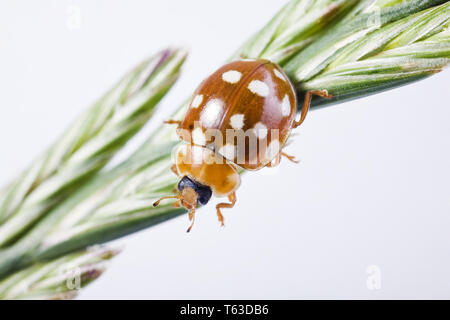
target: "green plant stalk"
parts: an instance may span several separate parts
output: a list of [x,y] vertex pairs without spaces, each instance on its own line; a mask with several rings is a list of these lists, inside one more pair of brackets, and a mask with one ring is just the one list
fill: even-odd
[[[449,3],[438,7],[430,8],[390,23],[386,22],[385,26],[377,29],[369,35],[370,41],[364,41],[365,37],[347,44],[354,47],[347,51],[354,54],[360,50],[365,54],[367,44],[373,44],[372,38],[382,39],[377,42],[380,46],[375,57],[384,57],[388,61],[377,64],[372,64],[371,68],[359,68],[358,79],[356,84],[347,77],[336,82],[341,85],[312,87],[316,81],[324,79],[329,73],[321,73],[305,82],[293,81],[301,87],[311,86],[311,89],[327,89],[338,97],[348,92],[348,88],[357,87],[353,92],[361,90],[359,94],[363,93],[361,86],[362,80],[370,81],[370,77],[374,74],[383,73],[388,62],[394,63],[389,60],[393,50],[400,52],[410,45],[417,45],[420,55],[430,56],[421,64],[412,64],[411,53],[400,57],[403,60],[395,62],[395,69],[391,71],[390,84],[397,83],[398,79],[405,79],[409,81],[413,78],[406,69],[413,69],[416,75],[425,76],[430,72],[436,72],[449,62],[448,56],[449,42],[442,39],[442,33],[446,33],[445,24],[449,22],[450,16],[448,9]],[[168,169],[170,164],[170,152],[168,148],[163,162],[167,162],[167,170],[160,172],[150,167],[145,170],[151,174],[147,178],[151,186],[146,186],[143,193],[138,188],[132,193],[125,196],[116,193],[97,207],[92,207],[90,213],[85,215],[85,219],[78,221],[75,225],[62,227],[59,225],[46,235],[36,256],[37,259],[51,258],[63,254],[65,250],[73,250],[100,241],[107,234],[106,240],[110,240],[127,233],[124,226],[135,226],[133,231],[151,225],[161,217],[161,210],[169,217],[179,215],[180,209],[168,207],[170,206],[154,208],[150,204],[159,196],[155,187],[164,187],[170,193],[177,179]],[[173,127],[166,126],[158,130],[155,136],[145,143],[143,150],[157,150],[161,141],[167,142],[172,140],[175,144],[178,138]],[[355,62],[348,58],[345,50],[341,50],[334,58],[326,70],[330,73],[340,74],[342,66],[348,66]],[[434,55],[429,55],[429,47],[420,47],[421,42],[437,41],[448,50],[434,51]],[[416,36],[422,41],[403,41],[407,38],[424,30],[430,30],[423,36]],[[372,81],[374,92],[383,88],[384,81]],[[355,63],[369,64],[376,59],[366,54],[367,59],[361,59]],[[155,183],[154,179],[166,179],[167,184]],[[355,7],[359,13],[351,12],[354,16],[360,16],[361,7]],[[420,20],[427,22],[415,27],[414,23]],[[178,113],[179,118],[185,113],[182,107]],[[345,64],[334,62],[341,60],[350,61]],[[137,201],[143,197],[147,197],[147,201]],[[298,67],[302,69],[306,66],[302,63]],[[439,63],[435,65],[435,59],[439,59]],[[432,35],[428,39],[425,35]]]
[[[15,270],[25,267],[36,261],[57,258],[65,253],[97,243],[108,241],[142,229],[167,219],[167,215],[174,216],[183,214],[185,210],[172,208],[169,204],[154,209],[152,204],[158,197],[171,191],[177,178],[166,174],[170,169],[170,151],[178,142],[169,142],[160,145],[135,154],[120,165],[103,174],[99,174],[66,201],[54,209],[45,217],[24,237],[12,246],[0,251],[0,278]],[[115,211],[117,216],[111,214],[105,215],[103,206]],[[70,230],[72,242],[66,243],[67,230]],[[132,204],[126,208],[130,211],[124,211],[124,201]],[[83,236],[79,237],[76,231],[81,226]],[[153,195],[148,191],[153,188]],[[36,257],[42,253],[42,257]],[[61,242],[66,244],[60,246]]]
[[93,105],[81,114],[67,130],[58,138],[57,142],[42,154],[41,157],[33,161],[32,166],[29,168],[7,187],[2,190],[0,204],[0,223],[16,212],[28,195],[41,184],[56,174],[59,169],[67,163],[76,152],[93,139],[96,139],[99,133],[107,126],[111,123],[116,114],[130,108],[127,103],[146,83],[153,70],[158,63],[158,59],[163,58],[161,53],[160,57],[156,56],[143,62],[127,74],[110,90]]
[[[307,48],[288,63],[285,68],[299,91],[316,90],[325,88],[334,96],[333,100],[322,100],[312,105],[321,105],[353,99],[383,91],[387,89],[422,79],[442,70],[450,61],[449,21],[450,11],[450,3],[426,9],[413,14],[403,1],[398,10],[393,10],[389,7],[376,11],[380,16],[376,19],[371,19],[372,12],[359,15],[356,22],[346,22],[337,26],[335,32],[326,34],[312,46]],[[348,35],[348,28],[358,30],[356,36]],[[360,25],[364,26],[363,19],[369,19],[369,23],[360,30]],[[390,21],[381,27],[376,24],[384,21]],[[392,21],[393,16],[400,19]],[[351,42],[347,44],[349,37]]]
[[[302,42],[305,38],[299,37],[283,46],[275,45],[279,41],[277,37],[295,24],[299,6],[305,6],[306,1],[291,1],[270,23],[272,27],[266,27],[241,47],[236,56],[257,58],[279,57],[277,61],[289,74],[300,98],[309,88],[328,89],[335,97],[332,102],[338,102],[371,94],[425,77],[439,71],[449,63],[448,49],[450,44],[448,33],[450,17],[447,4],[438,6],[442,1],[356,1],[344,7],[331,19],[313,32],[307,36],[310,43],[296,47],[297,41]],[[169,170],[171,149],[179,142],[173,126],[163,126],[139,148],[135,154],[115,169],[102,173],[86,185],[70,199],[55,209],[11,250],[0,253],[0,277],[10,274],[13,270],[31,265],[36,261],[49,260],[93,244],[106,242],[177,216],[185,212],[177,208],[172,208],[170,200],[157,209],[150,206],[160,194],[171,193],[177,179]],[[374,9],[378,4],[377,16],[381,22],[374,27],[367,19],[372,19]],[[173,116],[179,120],[185,112],[186,103]],[[299,49],[293,54],[284,49],[292,46]],[[326,100],[314,100],[316,106],[324,105]],[[373,42],[365,41],[366,37],[375,37]],[[397,64],[389,59],[401,57]],[[392,68],[385,69],[386,63],[391,63]],[[372,75],[383,75],[372,81]],[[328,84],[321,86],[320,81],[326,82],[328,78]],[[416,59],[413,64],[406,57]],[[317,6],[326,2],[316,1]],[[381,63],[378,59],[386,59]]]
[[[80,191],[70,197],[76,201],[68,200],[54,210],[44,219],[36,225],[27,236],[22,239],[15,245],[0,252],[0,257],[3,262],[0,266],[0,276],[21,261],[20,266],[31,260],[29,252],[34,251],[38,251],[33,249],[36,245],[40,243],[39,239],[50,233],[47,228],[54,223],[57,224],[52,234],[58,234],[58,230],[65,230],[70,227],[72,223],[77,222],[81,217],[91,215],[95,208],[102,204],[103,199],[108,193],[111,188],[104,186],[111,185],[115,185],[110,181],[116,181],[116,184],[121,184],[121,177],[117,177],[116,174],[120,169],[106,173],[88,185]],[[301,23],[294,23],[300,15],[299,12],[306,12],[310,15],[307,21],[313,21],[319,16],[324,22],[319,22],[322,26],[332,21],[329,17],[336,14],[329,14],[343,11],[350,6],[343,1],[333,4],[334,1],[318,1],[315,5],[309,4],[305,5],[306,1],[293,1],[290,7],[295,10],[284,10],[285,14],[284,19],[288,14],[292,23],[288,24],[286,19],[282,23],[289,31],[286,33],[279,29],[278,33],[288,39],[287,34],[295,34],[299,41],[303,41],[297,36],[307,32],[304,31],[312,27]],[[131,219],[126,222],[122,221],[125,215],[121,215],[122,219],[118,226],[116,219],[106,225],[112,230],[109,234],[113,238],[125,234],[120,227],[121,223],[134,225],[141,220]],[[133,158],[138,159],[144,159],[143,163],[146,163],[146,159],[154,153],[154,146],[149,143],[145,143]],[[162,218],[154,219],[152,214],[142,215],[143,221],[138,228],[134,227],[127,230],[138,230]],[[280,52],[277,56],[282,56],[282,51],[284,52],[286,48],[279,46]],[[59,216],[64,216],[63,222],[56,222]],[[81,241],[92,242],[88,236]],[[54,240],[50,240],[42,247],[46,247]],[[163,148],[166,157],[168,155],[167,150]],[[179,214],[182,212],[179,208],[175,214]],[[153,208],[149,208],[148,212],[153,213]],[[271,45],[272,53],[276,47]],[[78,248],[79,242],[75,241],[74,243]],[[129,167],[126,163],[120,167]],[[172,146],[176,144],[177,139],[171,139],[175,142]],[[93,239],[97,237],[94,231]],[[20,258],[21,255],[25,255],[25,258]],[[118,230],[117,234],[112,231]],[[58,238],[55,236],[50,239]],[[102,231],[99,233],[105,235]],[[97,187],[98,191],[94,191]],[[130,174],[129,172],[123,175]]]
[[281,65],[290,58],[314,41],[319,38],[326,28],[332,28],[335,23],[349,10],[355,6],[358,2],[357,0],[323,0],[313,1],[295,0],[290,2],[285,6],[272,18],[270,22],[246,42],[234,55],[232,60],[239,58],[250,58],[261,57],[277,63]]
[[169,49],[163,51],[140,64],[128,74],[109,92],[96,104],[85,112],[79,118],[54,145],[8,188],[0,212],[3,222],[0,226],[0,247],[5,247],[17,238],[45,214],[53,206],[72,193],[97,172],[115,155],[132,136],[140,130],[153,113],[157,104],[177,79],[179,69],[185,58],[185,51]]
[[70,254],[46,263],[36,264],[31,267],[21,271],[6,279],[0,282],[0,299],[50,299],[55,300],[75,298],[80,290],[99,277],[103,274],[107,267],[109,260],[118,254],[120,250],[101,247],[95,247],[90,249]]
[[[91,194],[91,199],[103,191],[107,191],[113,183],[115,176],[118,184],[120,184],[121,177],[125,177],[134,170],[138,170],[140,166],[145,166],[146,163],[151,163],[154,158],[149,154],[132,157],[123,164],[118,166],[112,170],[106,175],[95,175],[90,182],[78,186],[77,190],[72,192],[72,195],[65,200],[66,207],[57,206],[54,210],[50,210],[50,214],[46,214],[41,220],[34,224],[30,231],[13,244],[1,250],[0,251],[0,274],[5,274],[16,266],[21,265],[17,263],[26,257],[28,252],[34,248],[42,236],[59,216],[67,213],[68,206],[73,206],[80,203],[84,203],[83,207],[86,207],[84,200]],[[164,58],[151,73],[151,78],[152,92],[157,94],[166,93],[169,88],[178,77],[180,72],[180,68],[186,58],[186,54],[184,50],[165,50]],[[125,85],[127,87],[132,87],[135,82],[131,82]]]

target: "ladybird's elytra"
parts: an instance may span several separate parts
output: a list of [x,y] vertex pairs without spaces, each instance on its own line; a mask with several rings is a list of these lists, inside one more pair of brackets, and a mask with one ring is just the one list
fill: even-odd
[[[256,170],[265,166],[276,157],[280,148],[287,140],[294,120],[296,109],[296,98],[294,89],[287,77],[279,66],[267,60],[260,59],[248,61],[237,61],[227,64],[220,68],[203,81],[192,96],[189,107],[184,119],[178,129],[188,130],[192,132],[190,137],[179,136],[196,145],[206,146],[213,142],[219,154],[248,170]],[[260,139],[265,139],[267,147],[267,153],[261,152],[260,156],[255,159],[249,159],[249,146],[241,150],[237,149],[235,144],[225,141],[227,130],[238,130],[249,135],[253,134]],[[223,138],[220,142],[205,133],[212,129],[220,130]],[[245,158],[245,162],[236,161],[239,155]],[[237,153],[244,152],[246,157]]]
[[181,183],[178,188],[179,194],[163,198],[154,203],[158,205],[162,199],[175,198],[174,206],[182,206],[189,210],[189,218],[192,222],[188,232],[193,226],[195,210],[199,203],[206,204],[204,195],[213,194],[217,197],[228,197],[229,203],[219,203],[216,207],[217,214],[222,226],[224,219],[220,209],[233,207],[236,201],[236,189],[241,185],[237,167],[248,170],[257,170],[267,166],[278,165],[281,156],[293,159],[282,151],[292,129],[300,125],[305,118],[313,94],[328,98],[332,97],[325,91],[310,91],[306,93],[300,119],[295,121],[296,108],[297,104],[295,90],[289,79],[280,67],[276,64],[264,59],[233,61],[221,67],[202,82],[191,97],[186,115],[182,121],[169,120],[165,122],[178,124],[177,131],[181,139],[188,142],[177,147],[175,161],[171,171],[190,183]]

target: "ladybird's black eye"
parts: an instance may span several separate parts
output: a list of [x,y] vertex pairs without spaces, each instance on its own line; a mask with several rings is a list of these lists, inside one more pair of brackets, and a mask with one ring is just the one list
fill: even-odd
[[198,195],[197,203],[200,205],[206,205],[209,201],[212,195],[212,191],[210,187],[204,186],[200,187],[199,187],[197,191]]
[[198,195],[197,202],[200,205],[206,205],[209,201],[212,195],[212,191],[210,187],[201,184],[194,181],[185,175],[180,181],[178,184],[178,189],[180,192],[184,189],[188,187],[188,188],[192,188],[197,194]]
[[178,186],[178,190],[181,192],[184,188],[189,187],[195,190],[196,189],[196,185],[194,181],[193,181],[189,178],[186,176],[185,176],[179,181]]

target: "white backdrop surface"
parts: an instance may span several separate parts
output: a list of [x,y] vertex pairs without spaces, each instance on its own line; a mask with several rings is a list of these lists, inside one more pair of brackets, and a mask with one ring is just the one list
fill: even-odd
[[[81,299],[194,299],[363,298],[450,298],[450,123],[450,71],[447,70],[427,80],[377,95],[311,112],[288,151],[302,160],[298,166],[284,160],[278,169],[244,175],[235,209],[224,211],[227,227],[219,228],[214,209],[215,201],[199,211],[193,231],[187,235],[188,218],[184,216],[114,242],[125,249],[101,278],[81,293]],[[5,182],[16,175],[41,151],[84,109],[139,60],[170,44],[188,45],[191,53],[180,80],[162,104],[161,111],[115,161],[122,159],[144,140],[153,125],[163,119],[187,97],[201,79],[227,59],[243,41],[267,21],[286,1],[237,0],[93,1],[12,1],[0,3],[0,85],[1,91],[0,118],[0,182]],[[366,284],[374,277],[380,281],[376,289]],[[80,23],[72,20],[74,12],[80,12]]]

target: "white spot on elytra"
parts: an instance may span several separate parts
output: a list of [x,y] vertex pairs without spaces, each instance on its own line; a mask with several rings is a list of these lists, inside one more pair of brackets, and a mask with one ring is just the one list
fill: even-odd
[[196,95],[192,101],[191,106],[193,107],[191,108],[196,108],[202,103],[203,99],[203,95],[201,94],[197,95]]
[[259,122],[255,124],[254,129],[253,129],[256,136],[257,137],[260,139],[264,139],[267,136],[268,130],[267,128],[263,123]]
[[192,131],[192,140],[195,145],[199,145],[204,146],[206,145],[206,137],[203,131],[200,127],[198,127]]
[[279,70],[275,69],[273,70],[275,75],[280,79],[284,81],[286,81],[286,78],[285,77]]
[[223,104],[221,100],[219,99],[213,99],[209,101],[208,102],[202,112],[200,117],[200,121],[203,126],[207,128],[211,128],[219,122],[221,118],[220,118],[223,112]]
[[242,73],[238,71],[234,70],[230,70],[222,74],[222,79],[227,82],[232,84],[237,82],[241,79]]
[[249,90],[254,93],[260,96],[265,97],[269,95],[269,88],[267,84],[262,81],[258,80],[253,80],[249,83],[248,88]]
[[235,146],[230,144],[226,144],[220,148],[218,152],[224,157],[229,160],[232,161],[234,160],[235,154]]
[[196,146],[193,146],[191,149],[191,155],[192,159],[191,160],[193,164],[200,164],[204,162],[204,148]]
[[243,128],[244,124],[244,115],[242,114],[234,114],[230,119],[230,123],[232,128],[236,130],[239,130]]
[[291,112],[291,106],[288,95],[285,95],[282,101],[281,108],[282,117],[283,116],[289,116]]
[[272,160],[280,151],[280,145],[278,139],[274,139],[269,145],[267,149],[266,150],[266,159],[268,160]]

